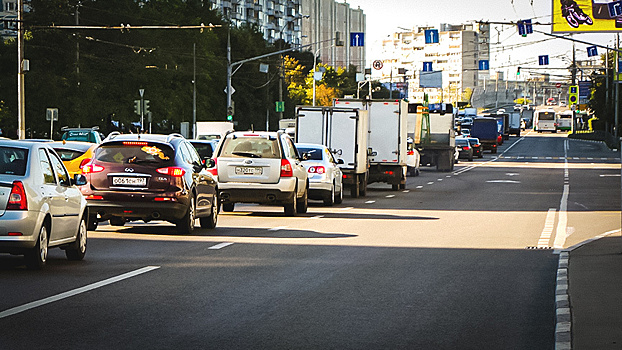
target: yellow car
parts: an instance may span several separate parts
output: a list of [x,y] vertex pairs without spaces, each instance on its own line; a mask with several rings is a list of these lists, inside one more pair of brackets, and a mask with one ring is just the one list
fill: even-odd
[[90,142],[68,141],[60,141],[58,142],[51,142],[52,148],[57,152],[71,176],[73,178],[75,174],[82,174],[82,167],[90,161],[93,155],[93,151],[99,145]]

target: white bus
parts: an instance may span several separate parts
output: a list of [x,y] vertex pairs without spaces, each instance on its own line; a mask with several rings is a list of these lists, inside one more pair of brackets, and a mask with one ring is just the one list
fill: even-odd
[[559,112],[557,115],[557,127],[556,125],[557,130],[571,130],[572,126],[573,116],[573,111],[571,110],[564,110],[566,111]]
[[533,117],[533,127],[535,131],[539,132],[546,131],[557,132],[556,125],[556,112],[552,109],[542,109],[540,110],[536,110]]

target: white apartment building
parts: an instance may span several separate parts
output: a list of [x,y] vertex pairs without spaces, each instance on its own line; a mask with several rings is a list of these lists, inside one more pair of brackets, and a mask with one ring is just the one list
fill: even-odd
[[17,37],[17,31],[16,33],[17,23],[17,0],[0,0],[0,37],[5,38],[13,38]]
[[[415,103],[423,101],[424,93],[428,94],[429,102],[452,102],[461,101],[463,93],[466,89],[473,90],[489,77],[488,71],[479,71],[479,60],[489,60],[490,54],[489,46],[490,38],[489,25],[467,24],[457,25],[441,24],[439,31],[439,43],[426,44],[425,35],[425,29],[435,29],[431,27],[416,27],[411,30],[394,33],[391,37],[384,40],[382,44],[382,57],[383,66],[379,73],[383,82],[387,82],[391,80],[395,83],[400,82],[399,86],[405,86],[404,81],[408,82],[407,98]],[[434,88],[420,88],[419,81],[424,62],[432,62],[432,71],[442,71],[442,89]],[[399,71],[405,70],[405,74],[399,75]]]

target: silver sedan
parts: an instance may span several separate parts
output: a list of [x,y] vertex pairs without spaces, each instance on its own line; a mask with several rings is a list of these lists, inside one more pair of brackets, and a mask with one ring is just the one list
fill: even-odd
[[303,159],[302,163],[308,173],[309,185],[309,199],[323,200],[324,204],[328,206],[341,203],[343,198],[342,173],[329,149],[322,145],[297,143],[296,147]]
[[6,140],[2,139],[0,143],[0,253],[23,254],[26,259],[26,265],[32,269],[40,269],[45,265],[49,247],[58,247],[64,249],[69,260],[81,260],[85,257],[87,238],[87,216],[86,201],[76,185],[83,185],[87,182],[83,175],[76,175],[75,179],[70,178],[69,173],[56,153],[48,144],[39,142]]

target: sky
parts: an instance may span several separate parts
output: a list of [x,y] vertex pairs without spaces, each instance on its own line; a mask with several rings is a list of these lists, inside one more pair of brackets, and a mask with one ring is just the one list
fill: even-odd
[[[551,23],[552,2],[557,0],[346,0],[352,8],[360,7],[365,13],[367,22],[365,43],[368,68],[379,55],[382,39],[403,28],[410,29],[416,26],[433,26],[438,28],[441,23],[458,24],[481,20],[495,22],[515,22],[519,20],[531,18],[534,22]],[[516,76],[516,66],[537,66],[538,55],[549,55],[550,61],[549,67],[568,67],[572,58],[572,42],[564,39],[551,39],[543,34],[534,33],[525,38],[518,35],[516,26],[496,25],[491,28],[491,70],[503,71],[509,77]],[[616,34],[608,33],[598,33],[596,34],[574,34],[575,39],[603,45],[613,46]],[[586,44],[576,44],[577,59],[587,59]],[[551,33],[551,25],[534,26],[534,30]],[[511,45],[530,43],[535,43],[516,48]],[[556,70],[552,74],[565,74],[566,71]],[[605,53],[600,48],[598,54]],[[577,0],[582,3],[587,0]]]

